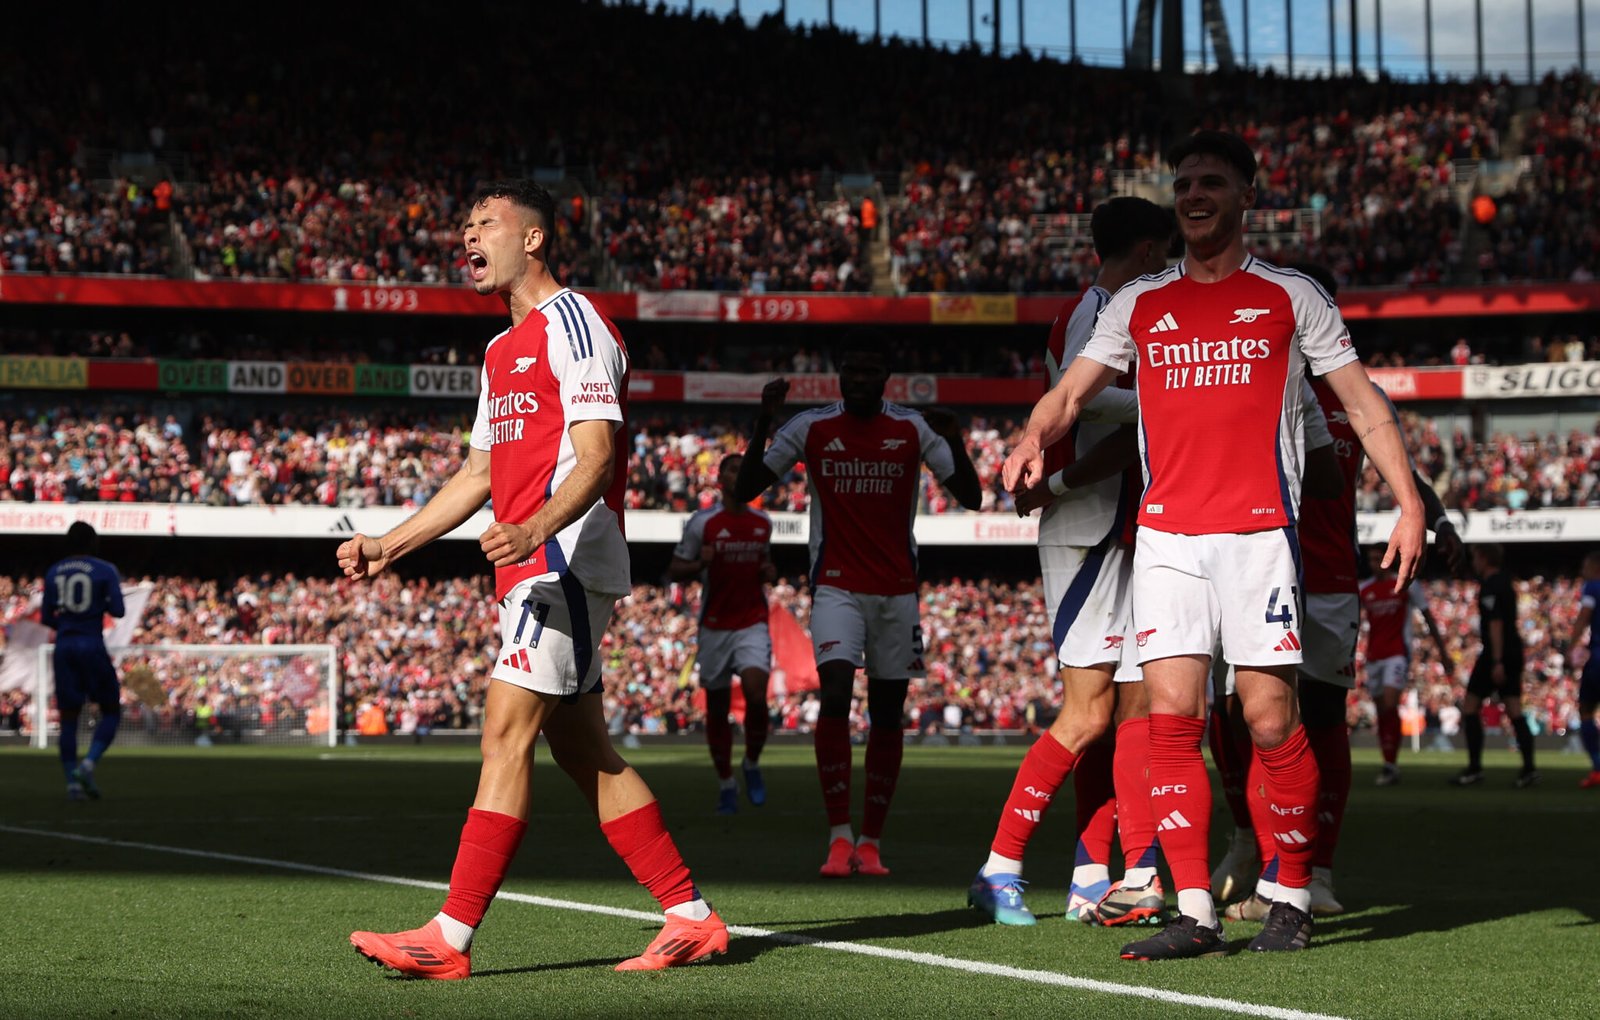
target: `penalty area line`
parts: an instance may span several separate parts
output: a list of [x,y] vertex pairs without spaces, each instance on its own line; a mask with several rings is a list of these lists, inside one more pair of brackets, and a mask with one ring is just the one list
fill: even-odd
[[[1162,1003],[1214,1010],[1272,1020],[1342,1020],[1335,1016],[1254,1003],[1080,977],[1061,973],[878,946],[874,944],[824,940],[802,935],[740,925],[728,925],[730,933],[741,937],[760,939],[788,945],[835,951],[943,969],[1096,993],[1145,999]],[[448,883],[344,869],[268,858],[0,824],[0,832],[225,862],[332,877],[448,892]],[[501,890],[496,899],[532,905],[658,923],[662,914]]]

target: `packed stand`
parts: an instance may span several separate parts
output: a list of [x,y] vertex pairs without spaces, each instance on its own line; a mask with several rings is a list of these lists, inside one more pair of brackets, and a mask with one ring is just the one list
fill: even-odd
[[1557,280],[1588,284],[1600,274],[1600,229],[1595,226],[1593,211],[1600,200],[1600,181],[1595,172],[1596,155],[1600,152],[1600,89],[1591,78],[1575,71],[1564,75],[1548,75],[1538,86],[1538,105],[1526,124],[1522,153],[1531,158],[1527,169],[1512,188],[1490,198],[1489,243],[1478,260],[1477,281],[1495,283],[1531,280]]
[[631,175],[601,199],[598,234],[605,253],[628,289],[739,291],[754,294],[770,292],[864,292],[871,289],[871,268],[865,255],[868,239],[863,232],[861,205],[829,192],[813,171],[794,171],[785,175],[675,179],[654,190]]
[[[567,282],[722,289],[855,290],[870,285],[862,211],[813,186],[829,174],[868,173],[883,181],[892,209],[880,210],[902,290],[1076,291],[1093,272],[1087,249],[1034,230],[1032,217],[1087,211],[1112,192],[1111,172],[1159,168],[1160,148],[1192,120],[1245,132],[1261,153],[1264,207],[1321,209],[1324,234],[1284,253],[1326,260],[1350,284],[1448,283],[1462,256],[1460,210],[1449,196],[1452,160],[1496,158],[1511,115],[1508,84],[1285,79],[1269,73],[1195,76],[1173,85],[1144,72],[861,39],[827,28],[789,29],[773,14],[751,28],[739,19],[569,1],[541,8],[540,41],[559,64],[540,80],[499,71],[526,63],[514,34],[491,35],[483,51],[454,70],[450,90],[409,69],[433,66],[435,40],[426,33],[401,34],[384,47],[354,52],[343,42],[370,29],[352,12],[327,12],[313,37],[258,23],[241,30],[203,18],[169,26],[175,52],[228,55],[225,65],[200,58],[152,70],[135,49],[107,44],[53,55],[50,76],[23,60],[0,72],[0,84],[15,101],[0,120],[8,158],[0,246],[12,272],[182,272],[191,267],[204,277],[443,284],[460,280],[459,204],[478,180],[549,167],[561,182],[554,265]],[[1547,157],[1548,185],[1518,206],[1502,248],[1527,262],[1512,275],[1566,278],[1592,262],[1592,231],[1567,219],[1587,209],[1592,86],[1563,78],[1543,88],[1546,112],[1533,141]],[[468,97],[494,93],[522,115],[517,136],[478,126]],[[801,88],[773,67],[827,67]],[[74,18],[59,25],[62,36],[110,29]],[[58,79],[82,83],[69,97],[49,85]],[[684,100],[715,96],[715,115]],[[1254,121],[1205,112],[1251,110]]]

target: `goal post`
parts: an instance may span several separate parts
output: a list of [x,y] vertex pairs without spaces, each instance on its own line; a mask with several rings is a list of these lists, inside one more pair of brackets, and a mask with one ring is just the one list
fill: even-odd
[[[123,684],[117,743],[162,745],[234,743],[338,746],[341,686],[336,646],[327,644],[155,644],[108,648],[121,681],[134,669],[154,680],[138,685]],[[33,747],[47,748],[52,735],[59,734],[59,719],[51,706],[55,683],[52,643],[38,647],[37,680],[33,697]],[[98,708],[90,702],[79,717],[80,747],[98,718]]]

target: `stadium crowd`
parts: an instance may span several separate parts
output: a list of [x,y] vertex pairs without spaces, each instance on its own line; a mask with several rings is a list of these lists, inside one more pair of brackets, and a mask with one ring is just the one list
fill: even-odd
[[[477,727],[498,638],[489,578],[402,579],[387,575],[368,585],[314,577],[262,574],[226,582],[186,577],[151,577],[154,588],[135,639],[138,644],[334,644],[343,685],[342,726],[366,733],[412,733]],[[929,676],[914,683],[904,723],[909,730],[949,735],[967,731],[1036,729],[1046,726],[1062,705],[1041,584],[951,578],[923,583],[920,598],[929,654]],[[619,603],[603,645],[607,717],[621,734],[667,734],[700,729],[704,702],[696,697],[692,659],[700,586],[693,584],[639,585]],[[322,689],[321,662],[309,659],[256,662],[164,659],[147,654],[134,661],[153,661],[170,699],[159,720],[182,731],[224,735],[229,727],[305,728]],[[1537,576],[1516,581],[1527,666],[1525,709],[1536,732],[1565,733],[1575,728],[1577,676],[1590,651],[1566,643],[1578,609],[1578,580]],[[1430,727],[1448,724],[1478,650],[1475,582],[1455,578],[1424,581],[1431,610],[1445,635],[1452,662],[1443,663],[1430,642],[1417,641],[1411,675]],[[808,732],[819,708],[814,692],[779,676],[772,687],[772,709],[780,731]],[[39,579],[0,577],[0,622],[25,615]],[[783,579],[772,590],[773,601],[806,627],[811,603],[804,587]],[[0,727],[28,725],[27,692],[0,693]],[[1349,700],[1352,726],[1371,726],[1374,711],[1365,690]],[[853,712],[858,730],[865,727],[863,702]]]
[[[371,54],[352,54],[343,41],[363,26],[344,15],[286,47],[202,18],[175,27],[172,43],[194,59],[153,69],[124,47],[93,47],[97,60],[64,54],[57,73],[82,85],[67,97],[14,70],[2,80],[17,101],[0,123],[9,144],[0,170],[0,265],[8,272],[196,274],[203,278],[445,284],[460,281],[459,202],[477,179],[546,168],[559,195],[554,267],[571,284],[758,291],[862,290],[873,284],[868,240],[883,227],[900,290],[1078,291],[1093,274],[1086,247],[1054,232],[1051,217],[1086,212],[1120,185],[1117,174],[1159,170],[1162,144],[1191,124],[1237,129],[1258,150],[1263,209],[1314,211],[1321,233],[1289,228],[1267,244],[1287,257],[1325,260],[1348,285],[1401,285],[1593,277],[1597,235],[1578,221],[1594,199],[1594,87],[1575,76],[1546,78],[1520,145],[1538,169],[1504,193],[1477,266],[1465,265],[1463,196],[1454,194],[1456,162],[1505,158],[1516,94],[1506,79],[1422,83],[1348,78],[1292,79],[1257,71],[1160,79],[1150,73],[867,40],[823,27],[788,30],[774,15],[751,27],[736,19],[568,1],[540,26],[549,53],[568,54],[549,89],[513,84],[509,107],[538,109],[515,138],[468,126],[457,98],[404,68],[429,66],[431,39],[419,32]],[[521,59],[512,36],[487,40],[458,94],[489,87],[481,76]],[[796,88],[772,67],[828,67],[827,79]],[[716,116],[685,105],[683,96],[716,96]],[[844,173],[883,183],[881,187],[841,187]]]
[[[160,415],[119,402],[72,404],[13,400],[0,405],[0,500],[31,502],[165,502],[216,505],[420,506],[459,468],[471,425],[470,412],[419,409],[408,412],[315,405],[260,404],[253,408],[208,401]],[[1600,429],[1515,433],[1492,430],[1476,439],[1462,422],[1401,413],[1412,458],[1450,508],[1468,510],[1600,506]],[[748,438],[748,411],[727,409],[715,413],[645,405],[634,410],[625,505],[631,509],[693,511],[717,501],[716,470],[722,455],[742,449]],[[983,512],[1010,512],[1015,505],[999,483],[999,470],[1024,421],[1017,411],[973,413],[966,420],[967,444],[983,487]],[[761,497],[766,510],[802,512],[809,507],[804,472],[799,467]],[[1356,499],[1361,510],[1386,510],[1394,505],[1387,488],[1369,465]],[[960,510],[926,473],[917,511],[934,515]]]

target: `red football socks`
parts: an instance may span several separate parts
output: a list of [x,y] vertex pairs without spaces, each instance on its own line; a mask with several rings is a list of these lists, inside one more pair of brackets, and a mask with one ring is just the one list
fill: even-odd
[[1150,803],[1149,762],[1149,720],[1145,718],[1127,719],[1117,727],[1114,757],[1114,782],[1118,826],[1126,869],[1156,866],[1155,848],[1156,826]]
[[1026,846],[1054,795],[1076,763],[1078,758],[1047,731],[1037,739],[1023,759],[1004,807],[991,848],[993,853],[1012,860],[1023,860]]
[[725,712],[710,712],[706,719],[706,738],[715,770],[720,779],[729,779],[732,775],[731,761],[732,739],[732,727],[729,719]]
[[1402,737],[1400,716],[1397,706],[1393,708],[1379,708],[1377,714],[1377,729],[1378,741],[1383,761],[1390,765],[1396,764]]
[[653,802],[601,825],[602,831],[612,847],[628,867],[638,882],[656,898],[664,910],[696,899],[697,893],[688,869],[665,826],[658,802]]
[[447,895],[442,912],[465,925],[475,928],[480,925],[508,870],[527,828],[527,822],[508,815],[471,808],[463,828]]
[[1208,723],[1208,737],[1210,750],[1232,818],[1237,829],[1249,828],[1251,817],[1246,796],[1247,776],[1252,756],[1250,741],[1239,739],[1226,712],[1213,706]]
[[848,718],[820,717],[814,731],[815,756],[824,803],[830,826],[848,825],[850,821],[850,795],[852,760]]
[[1117,805],[1113,776],[1114,755],[1112,747],[1097,742],[1090,746],[1078,757],[1076,766],[1072,771],[1080,852],[1087,860],[1080,858],[1077,863],[1109,864],[1113,839],[1117,831]]
[[1304,888],[1310,882],[1312,851],[1318,835],[1317,802],[1319,787],[1318,767],[1303,726],[1297,726],[1288,739],[1277,747],[1268,749],[1258,746],[1254,749],[1263,770],[1268,813],[1265,817],[1276,842],[1279,865],[1277,880],[1281,886],[1293,889]]
[[1210,889],[1209,855],[1209,829],[1212,801],[1209,778],[1200,748],[1206,727],[1204,719],[1159,713],[1149,716],[1149,778],[1151,809],[1176,890]]
[[769,709],[765,701],[752,700],[747,698],[744,719],[745,743],[745,758],[752,763],[757,762],[767,740],[770,726],[770,716]]
[[866,776],[864,814],[861,833],[864,838],[879,839],[883,830],[901,769],[903,750],[903,730],[897,725],[869,727],[865,759]]
[[1318,835],[1314,846],[1312,866],[1331,868],[1337,847],[1351,787],[1351,763],[1349,730],[1342,721],[1334,725],[1305,729],[1320,777],[1317,804]]

